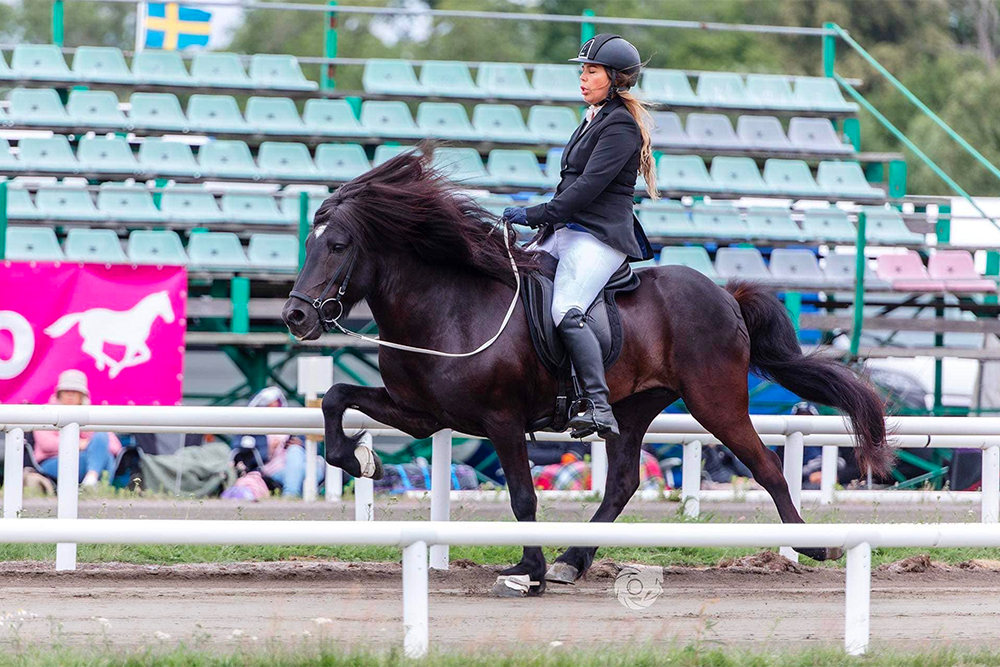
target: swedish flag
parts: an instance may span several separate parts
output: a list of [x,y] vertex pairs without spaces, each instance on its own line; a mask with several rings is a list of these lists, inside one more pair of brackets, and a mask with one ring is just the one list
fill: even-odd
[[180,5],[175,2],[148,3],[145,47],[167,50],[181,50],[190,46],[206,46],[209,40],[211,24],[211,13],[209,12]]

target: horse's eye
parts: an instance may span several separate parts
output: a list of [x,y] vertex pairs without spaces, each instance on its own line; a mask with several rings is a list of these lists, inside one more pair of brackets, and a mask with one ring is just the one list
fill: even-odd
[[332,251],[336,253],[340,253],[346,250],[347,246],[345,245],[347,244],[337,243],[332,246]]

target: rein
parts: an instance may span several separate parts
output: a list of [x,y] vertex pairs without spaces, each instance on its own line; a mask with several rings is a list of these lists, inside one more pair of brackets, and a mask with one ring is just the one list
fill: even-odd
[[[506,218],[501,218],[506,248],[516,283],[515,293],[498,331],[488,340],[471,352],[453,353],[405,345],[381,340],[377,337],[365,336],[344,328],[338,320],[345,314],[342,299],[348,287],[356,257],[356,251],[352,250],[349,258],[329,281],[320,295],[315,299],[304,293],[294,290],[290,291],[290,298],[296,298],[310,304],[316,310],[324,332],[330,332],[335,328],[347,336],[394,349],[436,356],[456,358],[473,356],[487,349],[498,339],[505,329],[516,307],[520,292],[521,281],[519,272],[510,247],[510,232],[514,233]],[[324,308],[330,303],[337,307],[335,316],[329,317],[324,315]],[[326,298],[343,272],[343,280],[334,297]]]

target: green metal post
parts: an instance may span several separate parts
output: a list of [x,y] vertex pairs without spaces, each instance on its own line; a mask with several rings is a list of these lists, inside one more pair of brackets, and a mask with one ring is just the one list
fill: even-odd
[[866,233],[866,214],[862,211],[858,216],[858,227],[856,247],[856,281],[854,305],[854,317],[850,348],[851,356],[857,356],[859,350],[863,324],[864,306],[864,286],[865,270],[867,265],[865,255]]
[[[825,77],[833,77],[835,66],[836,40],[836,35],[823,35],[823,68]],[[835,30],[836,24],[827,21],[822,27],[827,30]]]
[[784,299],[786,309],[794,326],[796,332],[800,332],[800,321],[802,301],[801,293],[795,292],[786,292]]
[[54,0],[52,14],[52,40],[55,45],[59,47],[64,47],[64,0]]
[[861,133],[860,122],[858,118],[847,118],[843,120],[843,133],[857,152],[861,150]]
[[[988,251],[986,255],[986,270],[984,276],[995,278],[1000,275],[1000,252],[996,251]],[[993,305],[998,304],[998,297],[995,295],[987,295],[985,298],[985,303]]]
[[162,189],[166,188],[169,182],[169,179],[163,178],[155,178],[154,186],[157,191],[153,193],[153,198],[154,204],[157,208],[161,208],[162,193]]
[[950,205],[940,205],[938,211],[938,219],[936,223],[936,229],[937,243],[940,245],[950,243],[951,221],[951,209]]
[[356,119],[360,120],[361,112],[362,98],[358,96],[347,96],[343,99],[345,99],[351,107]]
[[[337,21],[335,12],[332,10],[324,13],[324,58],[333,58],[337,57],[338,37],[336,29]],[[335,88],[334,74],[337,66],[331,63],[326,63],[321,68],[321,80],[320,89],[323,91],[329,91]],[[331,8],[335,7],[337,3],[336,0],[330,0],[328,3]]]
[[[938,356],[935,361],[934,398],[934,414],[938,416],[943,405],[943,359]],[[944,346],[944,333],[935,333],[934,342],[934,347],[939,348]],[[938,319],[944,319],[944,307],[936,307],[935,314]]]
[[903,160],[894,160],[889,163],[888,193],[891,198],[903,198],[906,194],[907,170],[907,163]]
[[5,180],[0,183],[0,261],[5,260],[6,238],[6,233],[8,225],[7,196],[8,182]]
[[[594,37],[596,33],[595,25],[590,22],[583,22],[581,25],[581,45]],[[595,17],[595,12],[590,9],[584,9],[582,13],[583,17]]]
[[231,298],[232,306],[231,333],[245,334],[249,332],[249,310],[250,282],[248,278],[244,277],[233,277],[231,281]]
[[309,194],[304,191],[300,193],[299,203],[300,203],[298,234],[299,238],[299,262],[298,264],[300,271],[304,265],[306,256],[306,240],[310,230],[309,209]]

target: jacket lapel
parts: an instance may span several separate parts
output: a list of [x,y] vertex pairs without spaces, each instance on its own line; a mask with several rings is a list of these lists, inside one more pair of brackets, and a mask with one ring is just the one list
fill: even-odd
[[568,156],[584,133],[585,126],[587,132],[593,131],[594,127],[598,124],[615,108],[621,104],[621,99],[617,96],[603,105],[588,127],[585,120],[580,124],[571,137],[564,150],[562,156],[562,168],[566,169]]

